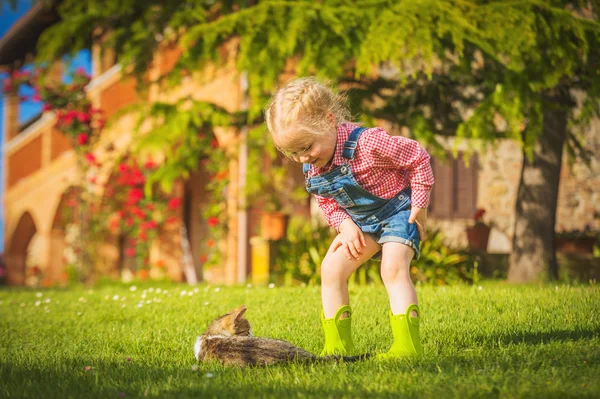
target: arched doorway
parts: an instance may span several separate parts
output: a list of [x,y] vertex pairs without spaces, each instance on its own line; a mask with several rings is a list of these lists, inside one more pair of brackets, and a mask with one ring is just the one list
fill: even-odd
[[128,242],[131,238],[119,229],[112,226],[115,212],[120,208],[120,203],[123,199],[124,187],[119,182],[119,172],[113,171],[108,178],[105,184],[100,209],[109,215],[109,228],[103,238],[100,253],[102,260],[102,266],[101,270],[104,275],[109,275],[114,278],[128,280],[136,273],[138,266],[134,257],[127,255]]
[[209,238],[209,232],[208,225],[202,214],[202,207],[206,202],[206,186],[209,181],[208,174],[200,162],[198,169],[190,174],[184,185],[183,208],[183,212],[182,216],[187,232],[187,236],[198,281],[203,281],[203,266],[208,248],[206,243]]
[[75,262],[75,254],[68,250],[67,240],[72,238],[72,236],[77,235],[76,229],[77,223],[79,189],[72,186],[65,190],[61,197],[54,216],[50,236],[50,249],[47,268],[45,271],[46,278],[53,282],[57,282],[66,283],[68,279],[67,270],[67,264]]
[[25,212],[20,218],[16,228],[13,233],[7,250],[5,259],[7,275],[7,283],[10,285],[24,285],[26,280],[28,247],[37,231],[34,220],[29,212]]

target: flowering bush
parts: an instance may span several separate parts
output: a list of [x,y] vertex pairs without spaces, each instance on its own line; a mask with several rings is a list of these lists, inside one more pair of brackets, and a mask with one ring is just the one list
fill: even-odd
[[[78,233],[74,241],[67,243],[70,263],[76,260],[79,266],[70,268],[77,271],[81,281],[92,272],[85,266],[95,264],[93,258],[97,252],[93,245],[105,239],[104,233],[118,233],[127,237],[125,252],[126,256],[135,257],[140,271],[149,270],[149,246],[162,227],[180,222],[178,213],[182,200],[169,195],[173,181],[186,175],[197,166],[199,158],[209,176],[208,195],[202,212],[209,229],[208,237],[203,246],[199,261],[206,266],[220,264],[220,246],[227,231],[227,203],[222,199],[227,196],[229,156],[219,144],[213,131],[206,126],[226,124],[227,112],[217,111],[201,102],[193,102],[190,109],[184,103],[172,105],[158,104],[152,105],[158,113],[174,111],[179,118],[157,118],[161,121],[150,133],[136,138],[131,155],[119,163],[114,174],[115,178],[104,187],[104,198],[99,198],[97,194],[101,191],[96,180],[102,166],[93,151],[105,124],[103,112],[93,107],[84,89],[91,79],[82,69],[77,69],[70,83],[47,80],[43,70],[38,70],[34,73],[14,71],[4,82],[4,90],[14,92],[21,84],[29,84],[35,89],[32,100],[44,102],[43,111],[54,111],[56,118],[56,128],[71,140],[76,153],[81,179],[77,184],[77,204],[69,205],[73,214],[69,222],[77,224]],[[162,163],[158,165],[148,158],[144,163],[134,157],[149,143],[152,148],[166,149]],[[172,132],[185,132],[180,139],[173,139]],[[185,110],[177,108],[184,105]]]
[[[24,84],[27,84],[33,87],[35,79],[35,75],[28,71],[23,71],[15,70],[7,77],[3,81],[3,93],[17,92],[20,86]],[[34,100],[39,101],[39,95],[34,95]],[[25,98],[20,99],[25,101]]]
[[222,262],[221,251],[218,245],[224,237],[227,231],[227,204],[224,200],[229,182],[228,162],[226,153],[220,148],[216,139],[200,132],[199,137],[200,141],[198,145],[201,149],[204,158],[201,162],[204,169],[208,171],[209,175],[209,182],[206,187],[208,193],[207,200],[203,206],[202,213],[208,226],[208,237],[203,246],[199,260],[202,265],[206,267],[217,266]]
[[128,238],[125,251],[126,256],[138,258],[139,269],[147,269],[150,242],[157,237],[161,228],[166,225],[178,223],[180,220],[177,213],[183,199],[176,197],[170,197],[156,189],[152,190],[148,193],[144,190],[148,177],[157,166],[151,159],[146,160],[141,168],[135,159],[131,158],[119,163],[114,173],[114,179],[105,187],[105,210],[109,213],[108,220],[108,227],[111,232],[122,234]]

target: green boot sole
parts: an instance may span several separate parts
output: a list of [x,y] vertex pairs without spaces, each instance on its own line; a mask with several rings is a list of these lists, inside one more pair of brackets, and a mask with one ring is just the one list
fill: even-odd
[[[420,355],[424,352],[421,344],[419,328],[420,314],[419,308],[416,304],[412,304],[407,309],[405,314],[393,315],[390,309],[390,322],[393,334],[394,341],[391,347],[387,353],[379,354],[375,357],[379,359],[391,359],[403,357],[408,357]],[[416,311],[418,317],[410,317],[411,311]]]
[[[321,320],[325,336],[325,344],[320,356],[335,355],[347,356],[354,353],[354,345],[351,336],[351,317],[352,311],[349,305],[344,305],[337,311],[334,318],[325,320],[323,311],[321,314]],[[348,312],[350,315],[349,317],[341,320],[339,318],[344,312]]]

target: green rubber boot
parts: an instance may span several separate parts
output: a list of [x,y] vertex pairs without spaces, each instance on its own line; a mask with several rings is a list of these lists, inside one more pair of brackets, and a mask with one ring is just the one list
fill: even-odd
[[[325,344],[320,356],[333,355],[340,355],[345,356],[353,354],[354,350],[354,345],[351,336],[351,317],[352,311],[349,305],[343,305],[336,313],[334,318],[328,319],[324,319],[324,313],[321,314],[321,320],[325,336]],[[350,316],[341,320],[339,318],[344,312],[348,312]]]
[[[412,304],[407,309],[405,314],[393,315],[390,310],[390,322],[392,329],[394,341],[391,347],[387,353],[376,355],[380,359],[389,359],[410,356],[421,355],[423,351],[420,340],[419,326],[420,312],[417,304]],[[410,317],[411,311],[416,311],[418,317]]]

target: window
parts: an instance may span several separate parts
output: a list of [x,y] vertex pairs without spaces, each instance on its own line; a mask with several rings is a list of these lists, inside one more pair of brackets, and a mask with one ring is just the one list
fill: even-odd
[[443,219],[462,218],[471,218],[476,209],[477,199],[478,167],[477,156],[472,156],[467,166],[464,161],[461,153],[456,160],[449,154],[446,159],[431,159],[432,167],[435,179],[435,183],[432,191],[430,200],[429,213],[431,217]]

